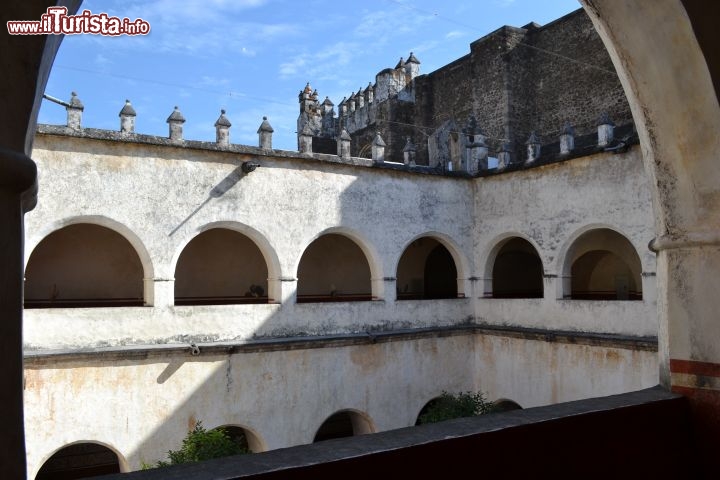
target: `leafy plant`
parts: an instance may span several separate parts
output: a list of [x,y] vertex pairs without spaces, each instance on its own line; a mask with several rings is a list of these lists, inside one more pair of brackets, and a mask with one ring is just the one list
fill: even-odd
[[246,447],[241,446],[239,442],[232,438],[226,429],[222,428],[218,428],[211,430],[206,430],[198,420],[194,429],[188,432],[187,436],[183,439],[182,444],[179,450],[172,450],[168,451],[168,461],[159,461],[154,466],[143,464],[143,468],[163,467],[173,465],[196,462],[233,455],[251,453]]
[[486,399],[483,393],[479,392],[461,392],[454,395],[447,392],[443,391],[441,396],[431,401],[421,412],[418,418],[417,424],[433,423],[456,418],[471,417],[493,412],[495,408],[494,404]]

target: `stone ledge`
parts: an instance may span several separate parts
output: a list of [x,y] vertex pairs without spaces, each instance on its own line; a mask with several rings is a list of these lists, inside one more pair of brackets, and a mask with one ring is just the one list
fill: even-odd
[[446,171],[440,166],[432,167],[420,165],[412,166],[393,162],[375,163],[371,159],[359,157],[343,158],[337,155],[317,153],[305,153],[274,149],[270,150],[241,144],[231,144],[223,147],[214,142],[187,140],[176,141],[166,137],[134,133],[123,133],[119,131],[88,128],[77,130],[60,125],[39,124],[37,130],[37,134],[60,136],[76,138],[190,149],[215,152],[278,158],[369,168],[398,172],[466,179],[480,178],[536,168],[541,166],[559,163],[596,154],[622,152],[638,143],[637,136],[633,134],[634,126],[630,124],[616,128],[616,135],[625,134],[628,138],[624,141],[616,139],[608,149],[594,145],[595,133],[576,138],[576,149],[566,156],[559,155],[559,142],[543,145],[541,157],[527,166],[523,161],[514,162],[502,169],[493,168],[472,174],[461,171]]
[[[358,333],[316,336],[297,336],[282,338],[266,338],[232,342],[196,343],[200,350],[199,356],[212,355],[226,355],[324,348],[333,348],[381,343],[467,335],[488,335],[549,342],[648,351],[658,351],[657,337],[637,337],[589,332],[575,332],[528,328],[487,325],[461,325],[459,326],[435,327],[374,332],[370,331]],[[53,365],[60,361],[97,360],[120,360],[133,359],[140,360],[170,355],[191,354],[191,344],[164,344],[160,345],[141,345],[79,349],[37,350],[28,350],[24,352],[25,367],[39,367]]]

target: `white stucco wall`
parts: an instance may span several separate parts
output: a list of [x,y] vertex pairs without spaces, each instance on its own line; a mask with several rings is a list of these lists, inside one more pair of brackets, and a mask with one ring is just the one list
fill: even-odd
[[[617,155],[602,153],[565,162],[480,179],[476,182],[474,239],[474,263],[479,285],[475,290],[480,293],[475,301],[476,320],[481,323],[646,336],[657,335],[655,272],[655,254],[648,249],[648,243],[654,238],[650,191],[639,148],[632,148],[625,154]],[[600,301],[563,299],[562,285],[565,257],[573,242],[584,233],[606,228],[618,232],[631,242],[640,259],[642,270],[643,301]],[[505,299],[483,298],[492,283],[492,267],[498,245],[504,240],[516,236],[526,239],[534,246],[543,264],[544,276],[544,299]]]
[[94,360],[31,361],[26,368],[25,408],[29,471],[34,473],[53,452],[70,443],[80,441],[99,441],[116,450],[131,471],[166,457],[167,450],[176,448],[197,419],[207,428],[236,424],[254,432],[267,450],[311,442],[322,421],[339,410],[351,409],[365,414],[376,432],[414,425],[421,408],[444,391],[484,391],[489,399],[510,398],[524,407],[615,393],[654,385],[657,369],[654,352],[564,344],[482,335],[457,335],[372,344],[230,355],[175,353],[137,359],[98,355]]
[[[162,457],[169,448],[176,448],[191,423],[199,418],[208,427],[231,424],[253,429],[269,449],[309,442],[324,419],[341,409],[354,409],[368,416],[378,431],[412,425],[421,407],[442,391],[482,390],[492,399],[509,398],[525,407],[643,388],[657,383],[657,352],[625,343],[614,344],[613,336],[651,337],[657,334],[655,322],[654,256],[645,248],[652,235],[649,194],[637,147],[622,155],[600,154],[531,169],[473,179],[374,168],[363,158],[344,165],[326,156],[301,157],[287,152],[263,153],[249,148],[227,151],[105,139],[38,134],[33,157],[38,164],[40,188],[39,206],[26,217],[26,259],[45,236],[69,223],[96,223],[116,230],[131,242],[144,266],[146,307],[26,309],[23,336],[28,357],[25,397],[29,471],[34,473],[55,450],[75,441],[99,441],[117,450],[130,470]],[[267,263],[270,304],[173,306],[175,265],[184,247],[200,232],[219,227],[239,231],[255,242]],[[643,301],[563,301],[561,291],[563,256],[578,236],[597,227],[612,228],[628,238],[640,256],[643,274]],[[373,302],[295,303],[297,269],[304,250],[326,232],[342,234],[356,242],[369,262]],[[397,266],[406,247],[426,235],[446,246],[457,264],[459,299],[396,301]],[[526,238],[536,248],[544,265],[545,298],[540,299],[485,299],[495,245],[512,235]],[[571,332],[606,338],[600,343],[557,342],[527,335],[484,334],[472,329],[336,347],[326,345],[328,336],[475,325]],[[163,353],[162,348],[183,345],[240,345],[259,340],[276,341],[292,337],[318,341],[300,349],[278,346],[261,351],[238,353]],[[249,175],[239,172],[242,161],[257,161],[262,165]],[[128,348],[141,349],[145,354],[128,354]]]

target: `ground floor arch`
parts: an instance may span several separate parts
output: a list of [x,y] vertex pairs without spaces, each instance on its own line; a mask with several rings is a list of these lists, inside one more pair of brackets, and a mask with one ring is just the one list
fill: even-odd
[[121,472],[121,462],[118,454],[108,447],[94,442],[79,442],[64,447],[54,453],[41,467],[34,480],[68,480],[92,477]]
[[493,401],[494,407],[494,412],[503,412],[517,410],[523,409],[521,405],[516,402],[510,399],[503,398]]
[[333,414],[324,421],[315,434],[313,439],[313,443],[338,438],[350,437],[352,436],[373,433],[375,430],[372,420],[365,414],[354,410],[342,410]]
[[257,433],[251,429],[237,425],[223,425],[215,428],[217,429],[223,429],[233,441],[240,447],[241,451],[248,451],[254,453],[259,453],[267,450],[265,443]]

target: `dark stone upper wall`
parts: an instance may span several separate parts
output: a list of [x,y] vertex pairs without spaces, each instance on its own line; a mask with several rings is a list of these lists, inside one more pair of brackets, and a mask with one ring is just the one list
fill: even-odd
[[517,46],[510,55],[511,74],[513,95],[511,113],[516,147],[523,144],[534,129],[544,144],[556,141],[566,120],[575,127],[578,136],[596,132],[598,116],[607,111],[617,126],[632,123],[630,108],[608,53],[589,19],[583,10],[578,10],[541,28],[528,30],[523,43]]
[[[410,122],[417,126],[410,134],[418,148],[418,164],[427,164],[427,136],[448,120],[453,119],[461,126],[465,125],[469,114],[474,114],[487,139],[491,157],[495,155],[504,141],[510,141],[515,152],[514,160],[524,155],[524,145],[531,131],[536,131],[543,144],[555,143],[566,120],[576,128],[577,136],[596,132],[597,118],[606,111],[617,126],[632,123],[630,108],[607,51],[585,12],[580,9],[542,27],[528,26],[528,28],[502,27],[471,44],[471,53],[433,72],[415,78],[415,102]],[[391,151],[397,147],[387,139],[400,140],[403,148],[408,128],[390,124],[391,131],[383,136]]]

